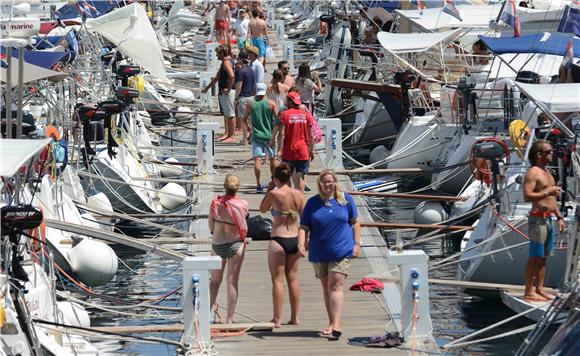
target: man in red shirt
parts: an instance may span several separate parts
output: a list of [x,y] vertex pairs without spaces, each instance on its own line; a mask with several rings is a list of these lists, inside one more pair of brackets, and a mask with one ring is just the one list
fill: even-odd
[[[288,109],[281,113],[279,122],[275,127],[272,137],[276,137],[279,130],[280,132],[280,141],[282,145],[280,152],[281,160],[289,165],[293,173],[292,180],[294,187],[304,192],[305,183],[304,178],[309,169],[309,164],[314,155],[313,151],[314,143],[312,129],[312,124],[313,118],[310,113],[304,110],[300,109],[301,103],[299,93],[292,92],[287,95],[287,105]],[[270,143],[273,147],[275,143],[273,139]]]

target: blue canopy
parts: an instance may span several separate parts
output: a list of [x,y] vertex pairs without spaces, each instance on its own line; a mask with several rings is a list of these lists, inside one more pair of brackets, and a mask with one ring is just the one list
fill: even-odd
[[[56,63],[64,59],[64,57],[71,55],[67,52],[61,52],[39,51],[35,51],[25,50],[24,55],[24,61],[31,64],[44,68],[49,69],[53,67]],[[2,58],[6,57],[6,48],[1,45],[0,52]],[[16,60],[18,59],[18,51],[13,49],[12,53],[12,57]]]
[[[564,56],[571,35],[557,32],[552,33],[548,32],[539,33],[521,36],[516,38],[512,37],[495,37],[479,36],[492,53],[496,54],[513,53],[531,53],[559,55]],[[572,38],[573,43],[574,57],[580,57],[580,39],[576,38]]]

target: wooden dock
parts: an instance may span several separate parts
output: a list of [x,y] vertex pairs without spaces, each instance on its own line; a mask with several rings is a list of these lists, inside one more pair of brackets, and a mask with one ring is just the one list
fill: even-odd
[[[287,355],[305,352],[314,355],[338,355],[398,353],[402,354],[411,353],[410,344],[391,349],[350,346],[347,338],[383,335],[400,329],[400,293],[397,284],[387,282],[382,294],[348,291],[349,286],[367,276],[387,275],[394,269],[387,264],[385,242],[377,228],[362,228],[362,250],[359,258],[353,259],[345,287],[345,304],[343,316],[343,337],[338,341],[330,341],[319,333],[328,323],[322,297],[322,288],[306,258],[300,261],[299,279],[301,288],[300,326],[286,325],[272,331],[247,332],[238,336],[221,336],[214,339],[215,348],[221,355]],[[267,261],[267,252],[269,241],[252,241],[248,247],[242,269],[239,285],[239,298],[236,311],[235,323],[270,322],[272,315],[271,281]],[[250,146],[243,146],[239,143],[216,143],[216,163],[223,159],[243,161],[251,157]],[[239,175],[243,186],[255,185],[252,163],[235,169],[219,169],[212,178],[214,183],[221,183],[227,173],[233,172]],[[195,214],[207,214],[212,195],[224,193],[213,189],[218,185],[199,185],[198,196],[201,203]],[[249,202],[251,216],[259,214],[258,207],[264,195],[249,189],[241,189],[240,196]],[[430,353],[439,351],[432,339],[416,341],[415,353],[422,351]],[[209,236],[206,219],[200,219],[192,224],[192,232],[201,237]],[[355,197],[361,221],[373,221],[362,197]],[[224,281],[217,300],[219,305],[224,307],[219,309],[220,315],[225,315],[226,297]],[[316,177],[308,176],[306,181],[313,191],[306,193],[306,199],[316,194]],[[342,190],[349,191],[353,189],[349,176],[340,176]],[[262,186],[268,183],[270,174],[267,163],[262,167]],[[322,161],[318,154],[311,166],[313,170],[323,169]],[[211,250],[210,245],[191,245],[192,252]],[[283,321],[289,320],[289,302],[286,295],[283,317]],[[226,147],[245,148],[232,152],[221,148]],[[223,117],[210,117],[214,122],[223,123]]]
[[[300,261],[299,280],[301,289],[300,302],[300,325],[283,324],[281,328],[270,331],[251,331],[238,336],[222,336],[214,338],[215,350],[222,355],[291,355],[307,353],[313,355],[399,354],[441,353],[433,338],[415,340],[413,353],[410,340],[398,348],[374,348],[348,345],[348,339],[354,337],[382,336],[387,333],[401,330],[401,307],[398,283],[386,282],[384,292],[376,294],[349,291],[350,286],[364,277],[373,276],[392,276],[395,269],[387,263],[386,256],[387,249],[385,241],[377,227],[363,227],[361,234],[361,252],[359,258],[353,259],[345,285],[345,303],[342,320],[343,334],[339,341],[330,341],[319,333],[328,323],[320,282],[315,278],[313,269],[306,257]],[[272,319],[271,279],[267,262],[267,252],[269,241],[252,241],[247,248],[239,283],[239,297],[236,310],[235,323],[268,322]],[[243,187],[238,194],[249,202],[251,216],[260,214],[258,208],[264,195],[246,187],[255,185],[255,180],[250,146],[241,144],[241,134],[234,143],[215,143],[215,168],[224,162],[247,162],[235,168],[227,167],[216,170],[216,174],[204,177],[214,184],[198,184],[196,193],[199,202],[192,213],[199,215],[207,214],[212,197],[223,192],[220,186],[226,174],[232,172],[239,175]],[[210,237],[206,219],[197,219],[191,224],[189,232],[200,238]],[[358,208],[360,221],[374,222],[362,196],[353,196]],[[226,304],[225,277],[217,299],[220,314],[225,318]],[[319,171],[324,169],[322,148],[316,150],[315,158],[311,163],[310,171]],[[223,134],[223,116],[204,115],[199,118],[205,122],[218,122],[221,128],[216,134]],[[191,252],[198,255],[207,254],[211,249],[211,245],[191,244]],[[306,176],[306,182],[313,190],[306,193],[306,199],[317,194],[316,176]],[[343,191],[354,191],[349,175],[340,175],[339,180]],[[270,176],[268,163],[262,164],[261,185],[267,185]],[[270,60],[266,67],[265,82],[270,83],[272,70],[276,69],[276,61]],[[282,320],[287,321],[290,316],[287,288]],[[274,52],[281,53],[280,46],[275,45]],[[217,98],[213,98],[215,108],[217,108]]]

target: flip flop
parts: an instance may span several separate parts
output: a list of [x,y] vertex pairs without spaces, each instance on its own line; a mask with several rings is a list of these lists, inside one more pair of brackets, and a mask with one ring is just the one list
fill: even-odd
[[342,335],[342,333],[341,331],[333,330],[331,334],[331,335],[328,336],[328,340],[331,341],[338,341]]

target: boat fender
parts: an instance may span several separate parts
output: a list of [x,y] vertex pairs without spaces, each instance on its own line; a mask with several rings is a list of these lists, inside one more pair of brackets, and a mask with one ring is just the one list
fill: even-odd
[[187,121],[191,120],[193,114],[191,108],[183,106],[179,106],[181,107],[178,107],[177,111],[174,116],[176,121],[179,122]]
[[380,161],[384,161],[385,162],[379,165],[375,167],[379,168],[386,168],[387,164],[388,163],[384,160],[391,155],[391,151],[385,146],[384,145],[380,145],[380,146],[375,147],[371,152],[369,156],[369,161],[372,165],[373,164]]
[[195,97],[192,91],[187,89],[180,88],[175,91],[173,95],[179,102],[192,103],[195,99]]
[[92,287],[103,285],[109,282],[116,274],[118,266],[117,256],[113,250],[106,244],[102,242],[89,239],[84,239],[71,249],[70,255],[71,267],[76,276],[84,283]]
[[[160,164],[159,167],[160,172],[162,177],[176,177],[181,175],[183,171],[179,167],[181,166],[177,165],[165,164]],[[164,162],[172,163],[176,163],[180,162],[176,159],[172,157],[165,159]]]
[[184,204],[187,200],[187,195],[185,189],[181,185],[174,183],[169,183],[164,186],[159,194],[160,202],[163,207],[168,210],[173,210]]
[[449,216],[449,214],[444,206],[440,202],[428,201],[423,201],[415,208],[413,216],[413,220],[415,224],[437,224],[447,220]]
[[58,310],[64,319],[64,324],[80,327],[89,328],[91,325],[90,318],[88,312],[80,305],[76,303],[67,301],[58,301],[57,306]]
[[[100,192],[89,196],[87,200],[87,204],[88,206],[99,210],[103,210],[104,213],[113,213],[113,208],[111,203],[108,197],[104,193]],[[98,220],[110,219],[108,217],[98,218]]]

